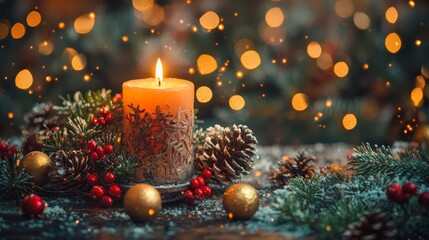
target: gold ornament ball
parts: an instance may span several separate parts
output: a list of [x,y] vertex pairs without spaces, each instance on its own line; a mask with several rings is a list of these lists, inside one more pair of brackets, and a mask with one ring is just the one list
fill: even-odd
[[427,147],[429,147],[429,125],[422,125],[418,127],[413,137],[413,141],[418,143],[421,144],[426,144]]
[[52,162],[49,156],[42,152],[38,151],[32,151],[24,156],[20,163],[20,167],[21,165],[27,173],[31,176],[33,176],[32,181],[39,186],[43,186],[48,180],[48,173],[51,167]]
[[141,222],[150,220],[156,216],[156,214],[160,212],[162,208],[162,203],[161,196],[158,190],[150,185],[146,184],[137,184],[130,188],[126,193],[124,199],[124,205],[125,211],[131,218],[133,220],[137,222]]
[[246,220],[251,218],[255,214],[259,207],[259,196],[255,188],[247,184],[239,183],[233,185],[226,190],[223,197],[223,206],[226,212],[229,219],[239,219]]

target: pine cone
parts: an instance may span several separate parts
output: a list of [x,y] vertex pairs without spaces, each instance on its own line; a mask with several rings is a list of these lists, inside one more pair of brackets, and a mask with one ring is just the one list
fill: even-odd
[[307,156],[306,152],[299,152],[295,158],[292,158],[286,155],[284,156],[282,160],[277,163],[278,169],[271,172],[271,175],[269,179],[275,181],[281,186],[285,185],[291,178],[299,177],[300,176],[306,178],[312,178],[314,175],[314,170],[315,172],[314,166],[312,163],[316,161],[316,158],[312,156]]
[[207,129],[207,134],[204,145],[197,152],[195,161],[197,173],[205,169],[210,169],[213,173],[213,177],[207,181],[223,185],[227,182],[235,182],[245,175],[249,174],[253,167],[254,160],[257,156],[257,151],[255,147],[257,141],[252,131],[246,125],[234,125],[230,128],[224,128],[218,125],[216,125]]
[[87,186],[86,179],[87,175],[93,172],[94,168],[93,162],[88,155],[81,151],[74,151],[74,150],[66,152],[61,150],[54,153],[52,157],[53,165],[48,175],[53,189],[56,191],[73,191],[82,189]]
[[21,131],[24,137],[38,132],[43,129],[45,124],[49,128],[54,126],[56,121],[58,120],[58,114],[57,116],[58,111],[54,109],[54,106],[50,103],[39,103],[34,106],[31,111],[24,115],[25,124],[22,126]]
[[352,240],[369,239],[367,240],[378,239],[397,239],[397,232],[394,220],[389,219],[387,215],[381,211],[378,210],[373,212],[364,214],[358,222],[349,225],[348,230],[343,234],[347,239]]

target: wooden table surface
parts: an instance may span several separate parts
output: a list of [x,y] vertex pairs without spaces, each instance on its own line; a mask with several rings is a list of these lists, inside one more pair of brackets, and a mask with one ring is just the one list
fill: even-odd
[[333,162],[340,163],[345,163],[347,154],[353,147],[343,144],[316,144],[305,146],[280,146],[258,147],[260,158],[255,164],[255,170],[242,181],[251,184],[257,188],[261,201],[259,210],[250,221],[234,221],[228,220],[222,206],[222,199],[223,189],[216,189],[214,196],[197,205],[188,205],[181,201],[163,205],[163,210],[154,221],[143,223],[134,223],[125,213],[120,203],[111,208],[101,208],[85,199],[74,196],[44,197],[48,205],[43,215],[34,219],[27,219],[22,216],[19,204],[9,201],[0,201],[0,239],[178,239],[262,239],[266,240],[275,239],[317,239],[317,236],[312,236],[301,230],[297,230],[290,226],[275,224],[275,214],[272,207],[277,197],[285,197],[276,195],[277,188],[268,180],[269,170],[276,167],[276,161],[280,159],[283,154],[294,154],[298,151],[304,149],[312,153],[319,159],[318,164],[325,165]]

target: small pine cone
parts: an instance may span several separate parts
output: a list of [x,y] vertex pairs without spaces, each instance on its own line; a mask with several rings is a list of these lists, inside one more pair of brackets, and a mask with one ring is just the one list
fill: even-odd
[[353,240],[368,239],[366,240],[385,239],[397,239],[397,230],[394,221],[389,218],[384,212],[378,210],[370,213],[365,213],[358,222],[349,225],[348,230],[343,234],[346,239]]
[[255,147],[257,143],[257,140],[250,129],[244,125],[234,125],[230,128],[224,128],[218,125],[208,128],[206,132],[206,137],[204,145],[200,147],[196,155],[195,163],[197,172],[201,172],[205,169],[211,170],[213,174],[212,178],[207,181],[221,185],[223,185],[228,182],[233,183],[240,179],[245,175],[249,174],[253,167],[254,159],[257,158],[257,151]]
[[41,130],[46,126],[49,128],[53,127],[58,119],[58,111],[54,109],[54,106],[50,103],[40,103],[33,106],[31,111],[27,112],[24,116],[25,123],[21,129],[23,136],[27,136],[32,134],[37,133]]
[[87,175],[93,172],[94,168],[93,162],[85,152],[79,151],[74,150],[66,152],[61,149],[53,154],[52,159],[53,162],[52,167],[48,175],[53,189],[56,191],[73,191],[82,189],[87,186],[86,179]]
[[269,179],[275,182],[281,186],[286,185],[289,179],[297,177],[312,178],[315,171],[314,166],[312,163],[316,161],[316,158],[312,156],[307,156],[306,152],[299,152],[295,158],[285,155],[282,160],[277,163],[278,169],[271,172]]

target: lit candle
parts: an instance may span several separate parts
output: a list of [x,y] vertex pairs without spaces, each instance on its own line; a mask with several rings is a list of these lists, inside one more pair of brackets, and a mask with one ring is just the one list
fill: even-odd
[[135,155],[138,159],[139,164],[136,170],[136,182],[146,182],[158,186],[170,184],[181,184],[191,179],[193,172],[193,149],[194,99],[194,86],[192,82],[186,80],[173,78],[163,78],[161,61],[158,59],[156,66],[156,78],[130,80],[123,83],[124,131],[123,141],[128,152]]

